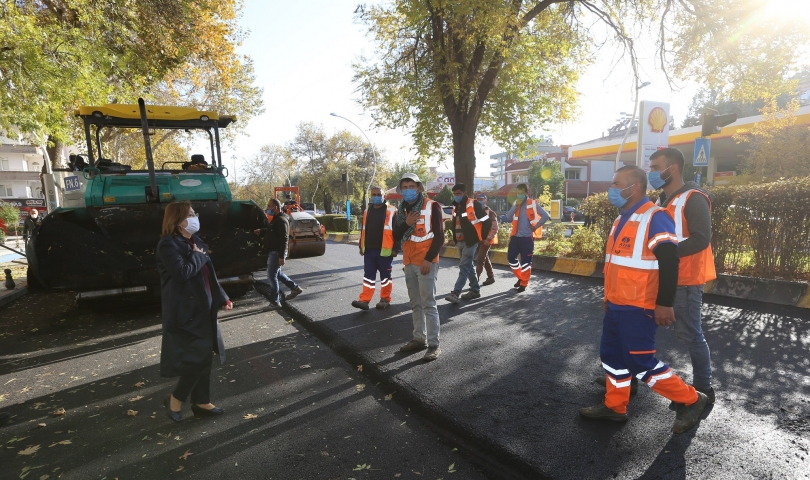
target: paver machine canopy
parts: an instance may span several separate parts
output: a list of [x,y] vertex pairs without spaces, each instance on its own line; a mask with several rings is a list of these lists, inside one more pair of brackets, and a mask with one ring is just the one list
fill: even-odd
[[[167,203],[189,200],[200,218],[201,228],[198,234],[209,246],[218,277],[223,281],[247,281],[251,272],[261,270],[266,266],[266,257],[258,238],[251,233],[254,229],[266,227],[267,221],[262,209],[253,201],[234,200],[226,180],[227,170],[222,164],[219,131],[235,121],[234,117],[191,108],[147,105],[140,99],[137,105],[115,104],[79,107],[74,114],[83,120],[87,155],[72,156],[69,168],[54,169],[54,184],[57,188],[60,206],[49,214],[26,247],[29,263],[29,278],[45,287],[73,289],[78,291],[143,288],[157,290],[160,281],[156,266],[155,248],[160,239],[163,215]],[[152,155],[151,136],[171,130],[202,133],[210,142],[210,165],[201,155],[194,155],[190,162],[164,162],[158,169]],[[142,131],[146,160],[146,170],[133,170],[130,166],[105,158],[102,139],[106,129],[136,129]]]

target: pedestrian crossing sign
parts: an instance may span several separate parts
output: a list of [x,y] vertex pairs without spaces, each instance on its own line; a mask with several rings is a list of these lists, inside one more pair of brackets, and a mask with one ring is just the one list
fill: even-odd
[[711,138],[696,138],[694,151],[693,164],[696,167],[709,165]]

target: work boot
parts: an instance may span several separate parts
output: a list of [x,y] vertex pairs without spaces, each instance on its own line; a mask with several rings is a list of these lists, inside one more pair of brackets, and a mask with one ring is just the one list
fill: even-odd
[[708,399],[707,395],[699,391],[697,392],[698,400],[693,404],[688,406],[679,404],[676,413],[676,419],[671,430],[678,434],[687,432],[695,426],[699,421],[702,413],[708,403]]
[[515,283],[514,288],[517,288],[521,286],[521,284],[520,280],[519,280]]
[[488,277],[482,284],[482,286],[487,286],[492,284],[495,283],[495,279],[492,277]]
[[277,310],[282,308],[282,306],[280,302],[271,302],[268,308],[271,310]]
[[459,297],[457,293],[453,291],[445,297],[445,301],[446,300],[451,303],[456,304],[459,302]]
[[290,293],[285,296],[285,300],[288,301],[293,299],[303,292],[303,289],[299,286],[298,286],[294,289],[292,289]]
[[369,304],[368,302],[364,302],[357,300],[353,301],[352,301],[351,305],[356,308],[363,310],[369,310]]
[[480,292],[468,291],[468,292],[460,296],[461,299],[470,300],[480,298]]
[[428,348],[424,356],[423,355],[423,360],[427,361],[431,361],[436,359],[440,356],[441,352],[441,350],[438,346],[436,347],[428,347]]
[[376,304],[376,308],[379,309],[386,309],[390,306],[390,302],[388,300],[382,299]]
[[[707,389],[703,388],[694,387],[697,391],[703,393],[707,396],[708,400],[708,405],[713,405],[715,402],[715,393],[712,386]],[[673,411],[677,411],[678,406],[681,405],[673,401],[671,401],[668,408]]]
[[422,341],[414,339],[400,347],[400,352],[419,351],[428,347],[425,341]]
[[521,293],[525,291],[526,290],[526,286],[523,286],[521,285],[517,287],[516,290],[517,293]]
[[603,402],[599,404],[591,407],[587,407],[579,409],[579,413],[582,417],[594,420],[601,420],[617,422],[625,422],[629,419],[626,414],[620,414],[605,406]]
[[[631,379],[631,391],[630,389],[631,395],[636,394],[638,387],[638,380],[634,375]],[[606,376],[598,377],[593,382],[599,385],[606,389]]]

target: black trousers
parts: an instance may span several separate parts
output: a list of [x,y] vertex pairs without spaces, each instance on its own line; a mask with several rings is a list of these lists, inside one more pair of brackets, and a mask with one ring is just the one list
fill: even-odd
[[181,375],[172,395],[183,403],[191,394],[191,403],[204,405],[210,403],[210,372],[197,375]]

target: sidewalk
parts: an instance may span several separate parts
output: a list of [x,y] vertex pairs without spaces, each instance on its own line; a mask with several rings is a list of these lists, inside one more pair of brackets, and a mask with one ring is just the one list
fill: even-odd
[[[442,357],[433,363],[423,363],[420,354],[402,355],[397,348],[411,337],[411,317],[400,260],[395,261],[393,305],[388,310],[361,312],[349,306],[361,290],[362,263],[353,246],[330,244],[328,256],[290,261],[284,271],[305,288],[304,294],[285,305],[286,310],[352,364],[363,365],[364,375],[394,391],[394,399],[530,478],[807,478],[810,473],[810,367],[805,360],[805,344],[810,342],[810,325],[801,309],[710,296],[703,309],[705,328],[714,363],[718,403],[707,411],[701,424],[687,434],[673,435],[670,430],[674,417],[666,400],[644,388],[632,399],[627,425],[595,423],[578,418],[577,409],[600,402],[604,391],[592,381],[602,374],[598,351],[601,323],[601,279],[546,272],[535,273],[525,294],[515,294],[511,287],[515,280],[507,269],[496,269],[496,284],[483,288],[481,300],[453,305],[443,300],[457,275],[456,260],[442,260],[437,297],[442,325]],[[673,329],[661,329],[657,335],[660,357],[689,382],[692,368],[685,350],[677,341]]]

